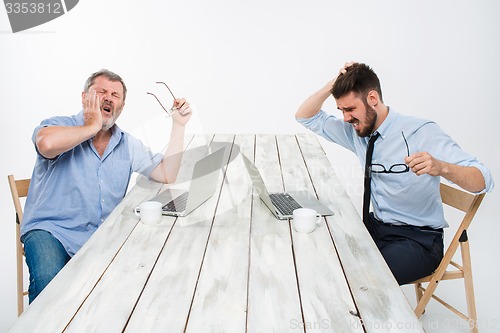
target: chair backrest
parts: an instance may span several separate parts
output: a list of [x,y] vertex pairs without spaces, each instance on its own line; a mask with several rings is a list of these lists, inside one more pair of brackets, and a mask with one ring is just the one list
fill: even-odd
[[9,175],[8,179],[16,214],[16,255],[17,277],[17,294],[18,316],[24,311],[24,296],[28,294],[24,289],[23,268],[23,258],[24,252],[22,244],[20,240],[20,227],[23,217],[23,207],[20,199],[27,196],[30,183],[30,179],[15,180],[14,175]]
[[[440,188],[441,196],[443,204],[448,205],[461,211],[465,214],[446,250],[440,264],[432,275],[425,277],[414,282],[417,295],[417,305],[415,309],[415,314],[419,317],[422,315],[430,298],[434,298],[451,310],[460,316],[476,323],[477,318],[476,314],[473,287],[467,231],[485,195],[484,193],[480,194],[473,194],[451,186],[441,183]],[[464,279],[468,310],[469,316],[464,315],[443,300],[433,295],[439,282],[444,279]],[[457,265],[452,259],[460,245],[462,249],[462,265]],[[459,270],[447,271],[449,265],[455,266]],[[423,282],[429,282],[426,289],[421,286]]]
[[443,203],[459,210],[465,213],[465,215],[452,240],[449,247],[446,252],[448,252],[452,249],[454,254],[458,247],[460,238],[466,236],[466,231],[470,225],[485,195],[484,193],[479,195],[467,192],[442,183],[440,185],[441,198]]

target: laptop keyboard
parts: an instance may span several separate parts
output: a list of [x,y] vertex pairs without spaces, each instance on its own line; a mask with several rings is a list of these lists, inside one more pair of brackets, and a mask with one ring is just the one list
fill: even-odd
[[273,194],[269,194],[271,200],[274,205],[282,215],[289,216],[293,215],[293,210],[294,210],[301,207],[289,194],[285,193],[271,193]]
[[172,200],[163,206],[163,211],[174,212],[181,212],[185,210],[187,201],[188,195],[189,192],[184,192],[184,193]]

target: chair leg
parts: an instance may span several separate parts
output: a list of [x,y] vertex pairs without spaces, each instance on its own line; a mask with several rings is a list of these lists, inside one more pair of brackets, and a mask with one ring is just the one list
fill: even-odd
[[[16,248],[16,258],[17,280],[17,313],[19,317],[24,311],[24,298],[23,291],[24,287],[23,274],[23,250],[20,241],[17,241]],[[18,240],[20,236],[19,224],[16,227],[16,236]]]
[[[421,288],[422,287],[422,283],[415,283],[414,286],[415,287],[416,299],[417,304],[421,301],[423,294],[423,292]],[[425,307],[422,312],[422,314],[425,313]]]
[[469,321],[469,325],[471,329],[471,332],[476,333],[478,332],[477,323],[477,316],[475,302],[475,298],[474,294],[472,272],[470,250],[468,241],[460,243],[461,247],[461,251],[463,268],[465,289],[467,305]]
[[420,288],[422,284],[420,283],[415,283],[414,286],[415,287],[416,299],[417,303],[419,302],[421,298],[423,293],[422,292]]

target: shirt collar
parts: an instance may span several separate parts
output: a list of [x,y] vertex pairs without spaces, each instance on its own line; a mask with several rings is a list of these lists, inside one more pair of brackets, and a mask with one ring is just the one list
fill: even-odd
[[386,118],[376,131],[376,132],[380,133],[380,138],[385,139],[386,135],[388,134],[391,127],[394,123],[397,117],[397,113],[392,109],[388,109],[388,114]]

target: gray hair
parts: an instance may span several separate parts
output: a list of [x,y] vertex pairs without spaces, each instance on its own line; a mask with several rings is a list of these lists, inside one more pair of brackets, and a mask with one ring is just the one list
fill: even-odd
[[102,76],[103,76],[109,80],[115,82],[117,81],[121,83],[123,88],[123,101],[125,101],[127,90],[126,86],[122,78],[117,74],[106,69],[102,69],[92,74],[91,75],[86,81],[84,87],[84,91],[87,93],[89,89],[94,83],[96,78]]

